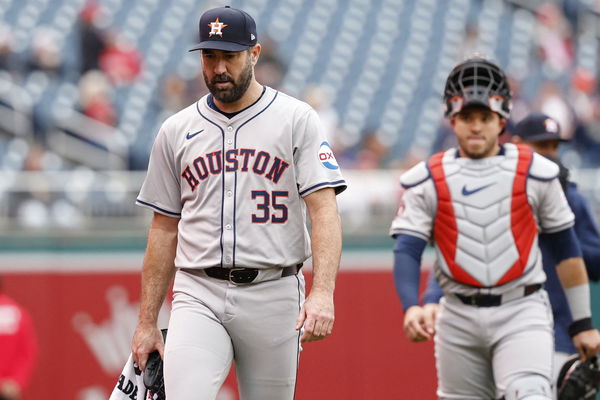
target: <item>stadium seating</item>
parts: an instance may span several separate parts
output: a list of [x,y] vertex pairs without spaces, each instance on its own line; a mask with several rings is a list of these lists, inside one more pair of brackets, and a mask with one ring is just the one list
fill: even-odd
[[[526,103],[533,104],[543,81],[552,78],[563,88],[569,85],[571,71],[551,75],[536,52],[536,8],[542,1],[506,0],[318,0],[231,0],[233,7],[242,7],[256,18],[260,41],[269,38],[276,46],[278,57],[285,69],[279,89],[300,98],[309,85],[318,85],[331,94],[332,105],[338,116],[346,147],[358,149],[367,135],[373,135],[388,150],[380,166],[398,166],[400,160],[413,152],[426,155],[433,151],[439,139],[442,116],[441,95],[446,75],[455,63],[474,50],[487,55],[502,65],[521,86],[520,96]],[[201,78],[199,54],[186,51],[197,39],[197,22],[201,12],[222,2],[193,0],[96,0],[101,11],[99,23],[105,32],[117,32],[140,53],[142,61],[141,72],[134,81],[115,85],[110,89],[118,123],[112,126],[89,120],[80,113],[80,14],[87,0],[0,0],[0,27],[10,30],[15,57],[21,66],[26,66],[40,37],[42,46],[55,47],[60,54],[61,66],[58,72],[22,70],[15,74],[0,70],[0,115],[5,116],[0,126],[0,164],[11,171],[23,168],[30,143],[40,141],[63,159],[58,165],[66,169],[82,166],[91,170],[112,169],[144,170],[156,130],[172,110],[166,110],[161,100],[164,79],[174,74],[188,83]],[[589,71],[598,71],[598,20],[597,5],[593,0],[570,0],[571,10],[577,10],[579,28],[573,30],[574,68],[581,67]],[[24,130],[28,116],[34,123]]]
[[[311,2],[299,0],[253,0],[242,5],[256,17],[261,35],[269,35],[278,45],[279,55],[288,67],[281,90],[300,97],[308,84],[320,84],[330,92],[348,142],[358,144],[365,130],[376,130],[379,139],[392,149],[392,158],[399,158],[414,146],[428,153],[434,141],[441,114],[439,100],[445,76],[453,64],[462,57],[464,33],[469,24],[475,23],[480,36],[477,50],[497,60],[518,77],[540,77],[538,65],[530,64],[534,22],[531,10],[515,7],[515,2],[454,0],[441,2],[432,0],[328,0]],[[181,0],[174,2],[166,0],[98,0],[106,29],[118,29],[124,37],[139,50],[143,58],[143,72],[133,84],[117,88],[114,101],[118,112],[118,130],[139,158],[146,158],[155,131],[164,116],[159,110],[160,82],[167,74],[178,73],[188,78],[199,72],[199,62],[196,56],[186,52],[196,35],[197,19],[202,10],[215,4],[208,1]],[[55,41],[61,52],[66,71],[58,82],[34,75],[25,77],[22,85],[36,104],[46,107],[40,114],[51,121],[64,108],[76,108],[78,93],[76,89],[78,60],[77,17],[86,0],[1,0],[0,5],[0,20],[12,30],[16,52],[23,58],[30,51],[32,32],[43,27],[56,33]],[[589,68],[595,67],[597,37],[587,32],[578,38],[578,62]],[[532,90],[537,90],[537,84],[529,84]]]

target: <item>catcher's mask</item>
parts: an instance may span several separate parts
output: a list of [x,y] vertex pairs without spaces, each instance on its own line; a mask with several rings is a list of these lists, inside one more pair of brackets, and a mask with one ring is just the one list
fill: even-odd
[[487,108],[497,113],[504,118],[508,118],[511,110],[511,94],[507,78],[503,71],[495,64],[482,57],[477,56],[470,58],[459,64],[450,72],[445,85],[444,95],[445,117],[451,117],[468,106],[479,106]]
[[598,362],[597,357],[593,357],[585,361],[581,361],[578,355],[574,355],[565,362],[560,371],[557,380],[558,396],[558,400],[586,400],[595,399],[600,385],[600,370],[598,366]]

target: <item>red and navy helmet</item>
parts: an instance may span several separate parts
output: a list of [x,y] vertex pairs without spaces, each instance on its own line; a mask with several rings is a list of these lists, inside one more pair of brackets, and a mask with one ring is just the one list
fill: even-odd
[[478,56],[470,58],[456,66],[450,73],[447,79],[444,94],[445,116],[451,117],[468,106],[483,106],[497,113],[504,118],[508,118],[511,110],[511,93],[506,75],[497,65],[482,57]]

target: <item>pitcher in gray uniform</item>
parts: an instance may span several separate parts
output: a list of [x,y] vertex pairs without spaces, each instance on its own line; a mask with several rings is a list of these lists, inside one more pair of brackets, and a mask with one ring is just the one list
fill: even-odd
[[[394,270],[396,287],[404,309],[404,330],[409,339],[416,342],[435,338],[435,353],[438,376],[438,396],[442,399],[551,399],[553,340],[552,316],[547,294],[543,288],[545,277],[537,242],[539,230],[553,238],[559,278],[564,289],[574,321],[568,329],[582,358],[594,356],[600,347],[600,334],[592,327],[588,281],[580,250],[572,228],[574,219],[558,180],[558,167],[554,163],[531,151],[526,145],[498,144],[509,114],[511,94],[505,74],[497,65],[481,57],[473,57],[457,65],[448,76],[444,96],[446,111],[459,146],[435,155],[401,175],[403,191],[401,206],[389,232],[396,239]],[[428,307],[422,307],[418,300],[419,273],[422,251],[429,240],[434,243],[438,259],[435,270],[436,277],[444,293],[437,318]]]
[[[155,138],[147,174],[136,203],[154,210],[142,272],[141,308],[132,346],[135,361],[144,369],[148,354],[156,348],[164,359],[164,375],[167,398],[179,400],[214,399],[234,362],[241,400],[293,400],[301,343],[325,338],[332,333],[334,318],[333,292],[341,253],[341,225],[335,195],[345,189],[346,185],[315,111],[305,103],[258,83],[254,76],[254,67],[261,53],[254,20],[244,11],[228,7],[206,10],[199,22],[200,42],[193,50],[201,50],[202,70],[209,94],[166,120]],[[156,324],[158,311],[173,280],[173,304],[166,347]],[[313,285],[305,301],[305,283],[300,267],[312,255]],[[311,224],[311,236],[306,225],[307,211]]]

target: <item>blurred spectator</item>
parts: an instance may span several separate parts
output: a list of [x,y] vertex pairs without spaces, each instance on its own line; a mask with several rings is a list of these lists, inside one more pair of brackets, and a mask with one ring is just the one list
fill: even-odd
[[356,156],[354,168],[356,169],[367,170],[379,169],[384,167],[385,158],[389,151],[388,147],[383,144],[377,137],[377,132],[373,130],[367,130],[364,134]]
[[13,49],[13,37],[12,32],[9,26],[5,25],[0,27],[0,70],[4,70],[14,74],[18,68],[16,56]]
[[86,3],[79,15],[80,54],[81,60],[81,75],[90,70],[100,69],[99,58],[105,46],[105,39],[103,31],[98,28],[97,24],[101,11],[100,5],[95,0],[91,0]]
[[79,101],[81,112],[87,116],[98,121],[111,126],[116,126],[117,120],[116,111],[112,101],[112,89],[108,80],[102,72],[97,70],[90,70],[79,80],[79,92],[80,94]]
[[122,34],[114,32],[108,35],[106,45],[100,55],[99,60],[100,68],[115,86],[130,84],[134,81],[141,71],[142,65],[142,59],[140,54],[136,48],[126,40]]
[[171,74],[164,79],[162,89],[162,95],[160,99],[163,110],[170,115],[186,107],[196,100],[196,99],[191,100],[188,94],[186,81],[176,74]]
[[564,138],[568,140],[572,138],[574,129],[574,117],[573,112],[570,106],[567,102],[564,95],[555,81],[545,81],[542,85],[538,97],[539,111],[553,118],[558,121],[561,127],[561,133]]
[[459,53],[461,56],[460,60],[466,59],[474,54],[479,52],[479,47],[478,49],[480,39],[479,36],[479,31],[476,24],[472,22],[466,24],[465,30],[464,37],[460,44],[460,48]]
[[430,154],[427,153],[422,149],[416,146],[414,146],[409,149],[407,153],[400,158],[390,159],[388,167],[391,169],[402,170],[407,170],[411,168],[420,162],[426,160]]
[[189,94],[189,98],[194,102],[195,102],[209,92],[204,79],[201,73],[196,75],[193,79],[186,80],[186,89]]
[[[50,224],[50,218],[49,211],[52,200],[52,196],[49,190],[47,181],[41,180],[37,186],[35,191],[31,192],[27,191],[18,193],[16,197],[16,215],[22,226],[29,228],[47,228]],[[44,160],[45,150],[40,144],[34,143],[29,146],[27,154],[23,164],[23,171],[30,172],[42,171],[44,168]]]
[[[562,4],[562,12],[567,20],[570,24],[573,31],[577,31],[580,26],[579,23],[580,16],[590,11],[588,7],[593,7],[593,0],[588,3],[589,4],[584,4],[586,0],[563,0],[557,4]],[[597,7],[600,6],[600,2],[597,2]]]
[[45,150],[40,144],[34,143],[29,146],[29,150],[23,164],[23,171],[38,171],[43,170],[43,166],[44,162],[43,161]]
[[[529,105],[522,96],[522,86],[520,81],[509,75],[508,78],[512,94],[512,104],[511,115],[510,119],[516,123],[523,119],[527,115],[530,113],[530,107]],[[510,126],[506,128],[510,131]]]
[[596,78],[593,73],[583,68],[579,67],[574,72],[571,80],[570,103],[575,113],[577,120],[585,124],[593,119],[593,107],[592,96],[594,95],[597,84]]
[[338,129],[339,117],[337,112],[331,102],[331,97],[327,91],[322,86],[316,85],[311,85],[306,88],[302,99],[311,106],[318,114],[325,132],[326,137],[335,150],[336,146],[340,141]]
[[255,69],[255,76],[258,81],[267,86],[278,89],[285,73],[285,67],[277,52],[276,43],[268,37],[260,40],[261,46],[261,53]]
[[22,394],[32,375],[38,354],[38,346],[31,317],[25,308],[3,293],[2,282],[0,279],[0,400],[22,400]]
[[582,160],[582,167],[600,167],[600,98],[594,97],[592,100],[592,111],[590,119],[584,124],[580,124],[574,135],[574,148],[579,154]]
[[45,73],[49,78],[58,79],[63,75],[63,63],[62,54],[58,45],[59,41],[57,32],[53,29],[45,27],[35,29],[31,45],[31,50],[26,69],[28,73],[39,71]]
[[[450,125],[447,118],[445,118],[440,121],[440,124],[431,150],[431,154],[425,154],[423,160],[430,155],[438,152],[447,150],[448,148],[453,147],[457,145],[456,136],[454,135]],[[406,168],[411,168],[407,164]]]
[[[64,198],[65,194],[53,191],[48,180],[38,179],[34,190],[17,192],[13,201],[13,207],[17,218],[21,226],[31,229],[62,228],[73,228],[79,226],[82,222],[81,212],[68,200]],[[30,172],[47,172],[62,169],[62,159],[39,144],[33,143],[30,147],[23,164],[23,171]]]
[[571,30],[568,22],[557,5],[552,2],[545,2],[540,5],[536,11],[537,24],[536,25],[536,41],[540,58],[543,62],[550,77],[555,78],[556,76],[566,72],[573,63],[574,56]]

